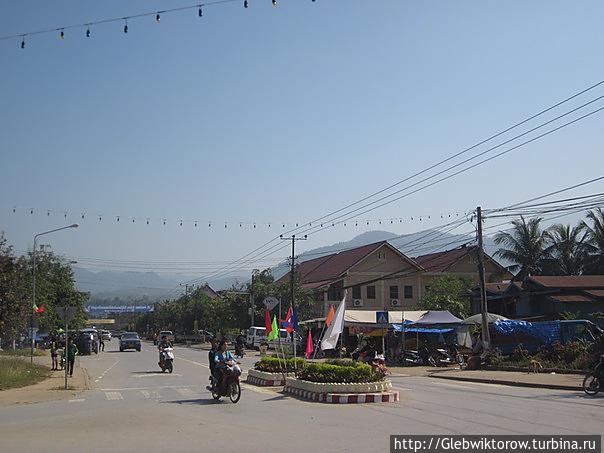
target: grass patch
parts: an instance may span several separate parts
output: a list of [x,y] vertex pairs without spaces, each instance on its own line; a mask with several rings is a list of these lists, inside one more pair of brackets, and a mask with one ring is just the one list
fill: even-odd
[[[30,357],[31,353],[31,349],[18,349],[14,350],[7,350],[0,352],[0,356],[25,357]],[[34,349],[34,356],[44,356],[48,355],[46,350]]]
[[370,365],[349,360],[330,360],[325,363],[310,363],[304,368],[298,372],[298,378],[312,382],[329,383],[358,383],[377,382],[383,380],[384,376],[382,374],[376,373]]
[[0,390],[22,387],[34,384],[41,381],[50,376],[50,369],[45,366],[30,363],[17,357],[0,357]]

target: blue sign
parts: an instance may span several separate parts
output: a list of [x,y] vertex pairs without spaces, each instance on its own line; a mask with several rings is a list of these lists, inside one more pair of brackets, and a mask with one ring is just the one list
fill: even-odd
[[385,325],[389,324],[389,320],[388,311],[376,311],[376,323],[378,324]]

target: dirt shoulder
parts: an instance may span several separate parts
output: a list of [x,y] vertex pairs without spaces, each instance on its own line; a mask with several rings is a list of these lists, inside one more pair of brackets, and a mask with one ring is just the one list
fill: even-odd
[[[0,391],[0,406],[7,406],[17,404],[29,404],[73,398],[85,390],[92,388],[89,377],[85,369],[80,366],[77,360],[73,377],[68,378],[68,390],[64,390],[64,371],[51,371],[50,377],[36,384],[23,387],[4,390]],[[34,357],[34,362],[46,366],[50,365],[50,357]],[[24,360],[29,360],[29,358],[24,358]]]

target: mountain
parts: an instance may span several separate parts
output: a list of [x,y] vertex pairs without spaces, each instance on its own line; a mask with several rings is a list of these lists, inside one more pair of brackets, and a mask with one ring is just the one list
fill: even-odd
[[[109,303],[113,304],[126,303],[135,299],[145,299],[155,301],[168,297],[173,297],[185,292],[179,286],[181,282],[199,277],[195,275],[182,275],[160,274],[153,272],[115,271],[103,271],[95,272],[79,267],[74,267],[74,276],[79,290],[91,292],[91,302],[96,304]],[[460,246],[465,241],[472,241],[473,237],[453,234],[427,231],[400,236],[387,231],[369,231],[356,236],[350,240],[310,250],[302,253],[298,256],[297,261],[302,262],[340,251],[386,240],[410,257],[446,250]],[[247,283],[250,279],[250,274],[238,272],[233,275],[208,281],[216,291]],[[484,237],[485,252],[492,256],[498,248],[491,237]],[[276,279],[289,271],[288,263],[284,262],[271,269]],[[502,262],[503,266],[510,264]]]

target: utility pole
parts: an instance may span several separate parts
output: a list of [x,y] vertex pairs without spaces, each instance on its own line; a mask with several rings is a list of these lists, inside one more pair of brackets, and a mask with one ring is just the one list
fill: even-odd
[[482,223],[483,221],[481,207],[479,206],[476,211],[477,215],[478,257],[478,267],[480,282],[481,314],[482,338],[484,352],[490,349],[490,334],[488,328],[488,320],[487,315],[488,311],[486,289],[486,282],[484,264],[483,236],[482,229]]
[[[297,237],[293,234],[290,238],[286,238],[280,235],[281,240],[291,240],[292,244],[291,267],[291,277],[290,298],[292,307],[292,311],[296,311],[295,302],[295,242],[298,240],[306,240],[308,235],[304,235],[304,237]],[[296,356],[296,332],[294,329],[293,336],[293,345],[294,359]]]
[[254,291],[254,287],[255,273],[254,275],[255,270],[252,272],[250,290],[250,309],[251,323],[251,327],[254,327],[254,311],[255,307],[253,289]]

